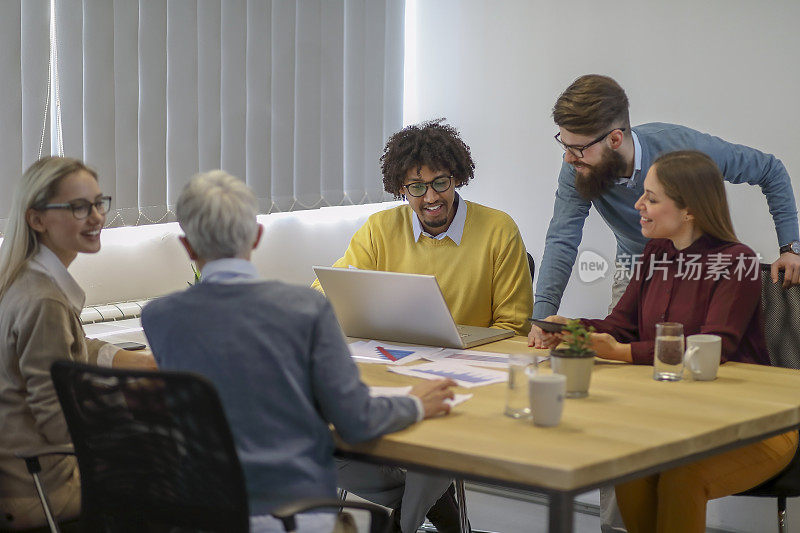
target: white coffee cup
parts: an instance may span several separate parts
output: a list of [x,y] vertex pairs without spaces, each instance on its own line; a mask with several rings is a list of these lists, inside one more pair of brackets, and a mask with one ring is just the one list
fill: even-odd
[[706,334],[697,334],[686,337],[687,350],[685,356],[685,365],[690,372],[694,380],[703,381],[708,381],[716,379],[721,357],[721,337],[716,335]]
[[534,424],[538,426],[555,426],[559,424],[562,415],[564,400],[566,393],[566,376],[559,374],[537,374],[531,375],[529,390],[532,415]]

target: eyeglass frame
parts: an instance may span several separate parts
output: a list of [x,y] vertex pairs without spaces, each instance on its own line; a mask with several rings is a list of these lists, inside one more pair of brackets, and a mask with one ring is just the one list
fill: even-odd
[[598,143],[617,130],[623,132],[628,128],[624,127],[617,127],[610,130],[589,143],[582,146],[566,145],[560,138],[561,132],[559,132],[553,137],[565,152],[569,151],[571,155],[579,159],[584,158],[584,151],[588,148]]
[[[78,220],[83,220],[89,217],[93,208],[98,214],[103,215],[107,214],[110,209],[112,200],[112,196],[108,195],[98,197],[93,203],[81,198],[84,203],[75,204],[75,201],[64,203],[45,204],[45,205],[33,208],[37,210],[62,209],[71,209],[74,218]],[[79,217],[76,213],[76,209],[88,208],[85,216]],[[102,213],[98,206],[98,204],[102,205],[104,203],[108,205]]]
[[[427,194],[429,186],[433,190],[438,193],[443,193],[449,190],[453,183],[454,178],[451,174],[450,176],[440,176],[432,180],[427,182],[423,182],[417,181],[407,184],[403,184],[403,188],[405,189],[407,194],[415,198],[419,198],[423,197]],[[440,191],[433,187],[433,183],[438,180],[444,178],[448,179],[448,184],[446,188]],[[408,187],[413,185],[425,185],[425,189],[423,193],[419,195],[415,195],[411,193]]]

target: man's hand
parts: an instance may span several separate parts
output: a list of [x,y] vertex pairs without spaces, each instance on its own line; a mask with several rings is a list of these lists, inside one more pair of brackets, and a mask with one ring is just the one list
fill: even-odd
[[424,412],[424,418],[429,418],[438,414],[450,412],[450,406],[444,400],[454,398],[454,393],[450,388],[457,385],[453,380],[447,379],[443,380],[429,381],[416,385],[411,389],[410,394],[419,398],[423,404]]
[[[528,336],[529,346],[539,349],[551,349],[558,345],[561,341],[561,335],[544,332],[543,330],[534,324],[532,324],[530,332]],[[558,315],[551,315],[545,319],[545,321],[565,324],[568,322],[568,318]]]
[[771,278],[773,283],[777,283],[779,279],[779,271],[784,269],[784,278],[783,287],[787,288],[793,285],[800,284],[800,256],[790,252],[784,252],[771,266]]
[[146,370],[159,370],[151,352],[147,351],[138,351],[118,350],[114,356],[112,363],[112,368],[122,368]]

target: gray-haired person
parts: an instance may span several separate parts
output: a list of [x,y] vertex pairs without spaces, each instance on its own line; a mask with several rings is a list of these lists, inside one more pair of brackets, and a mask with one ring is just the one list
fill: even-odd
[[[276,507],[296,498],[335,496],[337,490],[330,422],[345,441],[358,442],[402,429],[426,417],[449,411],[445,399],[452,397],[451,381],[427,382],[414,387],[408,397],[372,398],[359,376],[331,307],[323,296],[311,289],[260,278],[249,258],[264,230],[257,222],[257,202],[251,190],[240,180],[219,170],[195,176],[182,191],[176,206],[177,218],[185,234],[180,240],[202,273],[199,283],[185,290],[159,299],[146,306],[141,316],[144,329],[160,369],[198,372],[212,381],[220,394],[244,470],[250,502],[252,532],[283,531],[279,523],[268,514]],[[299,517],[300,531],[316,532],[333,530],[335,517],[321,512]]]

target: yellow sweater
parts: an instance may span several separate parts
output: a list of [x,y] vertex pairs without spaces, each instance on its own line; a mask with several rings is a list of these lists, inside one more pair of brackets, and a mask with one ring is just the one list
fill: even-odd
[[[405,205],[373,214],[354,235],[344,256],[332,266],[339,267],[353,266],[362,269],[434,275],[457,324],[510,329],[524,336],[529,330],[528,318],[532,311],[532,284],[525,248],[516,224],[506,213],[467,201],[467,211],[462,241],[458,246],[448,237],[438,240],[421,235],[418,242],[414,242],[411,217],[416,216],[409,206]],[[315,281],[312,286],[320,291],[319,281]]]

